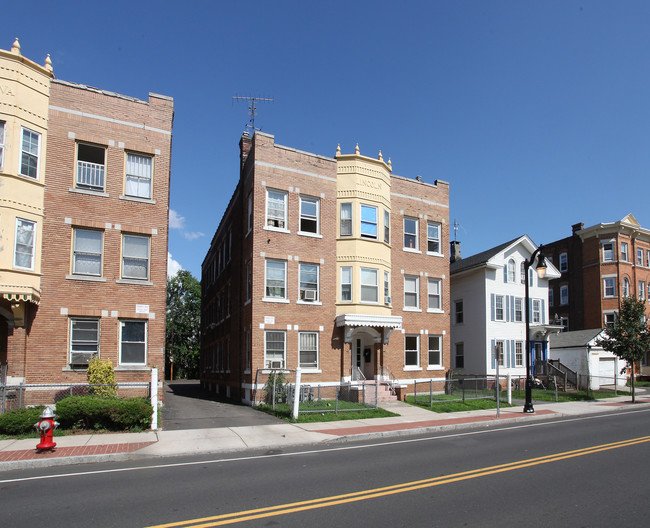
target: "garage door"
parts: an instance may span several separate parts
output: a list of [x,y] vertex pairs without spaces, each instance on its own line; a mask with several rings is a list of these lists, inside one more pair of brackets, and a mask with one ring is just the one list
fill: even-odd
[[599,368],[600,384],[613,384],[616,376],[615,367],[615,358],[600,358],[599,363]]

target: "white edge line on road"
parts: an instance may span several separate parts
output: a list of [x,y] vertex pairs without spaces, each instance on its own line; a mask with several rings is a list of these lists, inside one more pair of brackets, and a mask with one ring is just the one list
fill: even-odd
[[492,433],[510,430],[563,424],[569,422],[581,421],[620,415],[650,412],[650,409],[641,409],[633,411],[621,411],[593,416],[585,416],[560,420],[538,422],[508,427],[500,427],[494,429],[454,433],[422,438],[396,440],[378,443],[353,446],[344,446],[289,453],[279,453],[214,460],[208,460],[134,467],[48,475],[43,475],[12,479],[0,480],[0,484],[69,477],[75,477],[124,472],[191,466],[197,465],[216,464],[251,460],[308,455],[341,451],[380,447],[394,445],[446,439],[450,438]]

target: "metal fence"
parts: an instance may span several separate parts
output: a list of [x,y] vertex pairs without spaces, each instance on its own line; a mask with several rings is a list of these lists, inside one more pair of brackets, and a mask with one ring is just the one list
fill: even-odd
[[432,407],[435,403],[454,402],[465,402],[466,400],[485,399],[496,399],[497,394],[500,394],[502,399],[506,397],[496,381],[496,377],[492,376],[460,378],[442,380],[414,381],[413,394],[415,403],[421,405],[428,405]]
[[[336,384],[329,383],[325,384],[301,383],[300,386],[298,414],[360,411],[378,408],[380,385],[377,381],[355,381],[343,382]],[[289,409],[294,399],[296,371],[287,369],[259,369],[257,373],[253,401],[254,405],[266,404],[275,409]]]
[[24,407],[39,405],[51,405],[68,396],[92,395],[108,387],[116,387],[116,397],[151,397],[151,384],[147,382],[130,382],[126,383],[118,383],[114,385],[93,385],[85,383],[55,384],[38,384],[0,385],[0,414]]

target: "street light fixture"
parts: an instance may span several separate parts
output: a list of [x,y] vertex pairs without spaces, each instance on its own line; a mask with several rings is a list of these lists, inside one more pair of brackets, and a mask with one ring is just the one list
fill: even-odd
[[532,354],[530,338],[530,314],[529,269],[535,262],[537,256],[537,262],[536,269],[539,279],[545,278],[546,268],[545,257],[543,251],[543,247],[541,244],[533,253],[529,260],[524,261],[525,275],[525,304],[526,348],[526,376],[524,413],[534,413],[532,401],[532,394],[533,378],[531,368],[532,358]]

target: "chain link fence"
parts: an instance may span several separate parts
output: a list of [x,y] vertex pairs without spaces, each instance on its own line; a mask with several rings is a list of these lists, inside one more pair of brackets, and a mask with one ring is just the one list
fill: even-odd
[[[468,400],[485,399],[489,399],[496,400],[497,394],[505,399],[505,394],[496,381],[496,377],[492,376],[476,376],[478,377],[457,378],[444,380],[434,379],[422,381],[415,381],[413,387],[413,395],[415,403],[421,405],[428,405],[432,407],[437,403],[450,402],[464,402]],[[504,384],[504,378],[500,382]]]
[[115,388],[115,395],[120,398],[135,397],[151,398],[151,384],[147,382],[128,382],[111,385],[95,385],[84,383],[58,384],[38,384],[0,385],[0,414],[25,407],[40,405],[51,405],[68,396],[74,396],[93,395],[111,387]]

